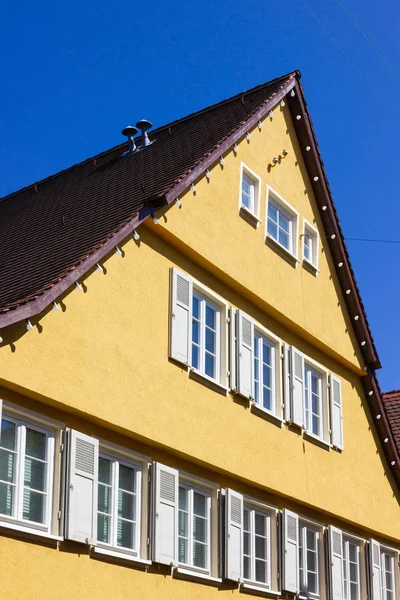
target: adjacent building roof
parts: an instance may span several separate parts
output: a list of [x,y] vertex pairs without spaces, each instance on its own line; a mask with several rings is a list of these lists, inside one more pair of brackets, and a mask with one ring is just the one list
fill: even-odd
[[397,450],[399,458],[400,456],[400,390],[391,390],[393,391],[386,392],[382,394],[383,403],[386,413],[389,424],[395,443]]

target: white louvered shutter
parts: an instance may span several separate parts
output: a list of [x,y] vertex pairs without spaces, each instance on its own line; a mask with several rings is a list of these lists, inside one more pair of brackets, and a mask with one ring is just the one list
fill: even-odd
[[171,283],[172,287],[171,294],[171,325],[170,332],[171,336],[170,351],[170,357],[185,364],[190,364],[191,350],[192,314],[192,292],[193,288],[192,281],[190,277],[174,268],[171,268]]
[[225,548],[226,570],[226,578],[236,581],[242,580],[243,544],[243,496],[233,490],[228,488],[226,491],[226,500],[225,504],[226,510],[226,544]]
[[289,345],[285,344],[284,351],[283,365],[284,381],[283,389],[284,391],[284,404],[285,408],[284,413],[284,417],[287,422],[291,420],[291,380],[290,376],[291,370],[290,362],[291,360],[291,349]]
[[98,484],[99,441],[75,430],[68,430],[68,483],[66,492],[67,506],[67,517],[66,538],[75,541],[90,544],[95,544],[97,540],[97,508]]
[[331,417],[332,445],[342,450],[344,446],[343,439],[343,427],[342,404],[342,400],[341,381],[331,374],[330,379],[330,395]]
[[331,567],[330,571],[331,577],[331,590],[332,600],[343,600],[343,586],[344,582],[343,577],[343,554],[342,531],[330,525],[328,529],[329,545]]
[[298,593],[299,589],[299,536],[298,515],[284,508],[282,512],[283,522],[283,574],[282,589],[289,592]]
[[178,560],[178,508],[179,486],[179,474],[177,470],[163,465],[159,463],[154,463],[153,468],[155,488],[154,516],[154,561],[164,564],[171,565],[177,564]]
[[371,600],[381,600],[381,555],[380,544],[374,540],[372,538],[369,543],[370,577],[371,575]]
[[1,437],[2,421],[2,408],[3,402],[0,398],[0,445],[1,443]]
[[304,426],[304,357],[297,349],[292,346],[291,359],[291,386],[292,390],[291,415],[291,422],[292,422],[300,426]]
[[241,311],[238,311],[238,341],[237,345],[238,349],[238,393],[239,393],[247,398],[254,396],[254,338],[254,323],[250,318]]
[[229,337],[230,347],[229,353],[230,357],[230,363],[229,367],[230,375],[230,388],[232,391],[236,391],[237,385],[237,310],[231,306],[230,311],[230,333]]

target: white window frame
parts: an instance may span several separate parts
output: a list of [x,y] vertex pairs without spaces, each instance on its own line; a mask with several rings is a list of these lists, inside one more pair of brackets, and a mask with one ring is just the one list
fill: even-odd
[[[343,596],[344,600],[350,600],[350,569],[349,544],[356,546],[357,560],[357,570],[358,582],[357,580],[358,587],[357,600],[361,600],[362,581],[361,576],[361,554],[360,539],[357,538],[350,535],[345,532],[342,532],[342,538],[343,546],[342,550],[343,556],[342,560],[343,568]],[[345,580],[345,573],[346,572],[347,577]]]
[[[323,438],[324,428],[323,391],[324,384],[323,379],[323,373],[312,365],[305,359],[304,366],[304,396],[303,400],[304,404],[303,408],[304,412],[304,429],[310,434],[318,438]],[[313,432],[313,422],[312,415],[313,417],[312,404],[312,375],[316,375],[318,379],[319,395],[318,394],[319,402],[319,415],[317,415],[320,420],[320,431],[323,435]],[[306,425],[307,420],[306,415],[308,411],[309,415],[309,426]]]
[[[299,518],[299,585],[300,591],[299,598],[320,598],[321,592],[321,570],[323,567],[323,555],[321,558],[321,536],[323,536],[323,527],[319,524],[300,517]],[[317,588],[317,593],[307,591],[306,596],[302,590],[303,583],[300,556],[300,541],[302,541],[303,553],[303,564],[306,568],[303,568],[303,573],[307,572],[307,547],[306,543],[307,539],[307,528],[311,530],[317,534],[316,541],[317,554],[316,561],[317,570],[316,574]]]
[[[258,335],[265,339],[270,346],[271,346],[273,358],[272,373],[272,380],[271,409],[266,409],[262,404],[262,376],[260,376],[259,385],[260,391],[259,396],[260,402],[256,402],[255,397],[255,369],[253,375],[253,400],[255,408],[281,420],[282,420],[282,397],[281,374],[281,359],[282,347],[281,340],[255,321],[254,322],[254,339]],[[259,355],[260,367],[260,373],[262,370],[262,361]],[[255,339],[254,342],[254,353],[253,362],[255,362]],[[260,345],[262,349],[262,341]]]
[[[61,462],[55,457],[56,443],[61,443],[61,436],[65,425],[56,420],[45,417],[28,409],[23,408],[8,402],[3,402],[2,418],[14,422],[17,426],[17,445],[15,474],[16,472],[15,490],[17,490],[14,512],[13,516],[0,515],[0,526],[19,531],[58,540],[64,539],[59,533],[59,525],[55,513],[60,506]],[[26,427],[39,431],[45,434],[47,438],[46,444],[47,458],[47,478],[45,510],[45,520],[43,524],[23,519],[22,509],[23,505],[24,475],[24,464],[25,452],[24,448],[26,437]],[[56,465],[58,468],[56,473]]]
[[[296,267],[298,262],[298,239],[299,217],[299,213],[271,187],[267,184],[265,235],[266,241],[270,240],[274,244],[291,257],[295,261]],[[269,204],[271,203],[287,217],[289,218],[290,225],[289,238],[289,249],[282,244],[273,236],[268,232],[269,216]]]
[[[244,496],[243,501],[243,551],[242,555],[243,569],[243,582],[259,588],[263,588],[267,590],[271,590],[272,584],[272,567],[271,562],[272,558],[271,545],[271,531],[272,509]],[[267,538],[267,582],[260,582],[255,579],[255,536],[255,514],[257,513],[266,518]],[[244,511],[249,509],[250,513],[251,525],[250,540],[251,552],[250,556],[251,560],[251,574],[254,576],[248,579],[244,577],[244,537],[245,533],[244,528]]]
[[[304,421],[303,432],[305,436],[318,441],[330,447],[331,447],[330,428],[329,391],[329,373],[324,367],[314,360],[303,354],[304,360],[304,377],[303,400]],[[306,429],[305,422],[305,370],[307,366],[317,373],[321,376],[321,403],[322,411],[321,413],[322,435],[318,436],[313,433],[311,429]]]
[[[111,515],[111,535],[110,533],[111,542],[107,543],[97,539],[96,544],[99,547],[123,554],[127,554],[137,557],[141,557],[142,508],[141,504],[142,494],[142,465],[122,455],[112,451],[108,448],[104,446],[100,446],[99,451],[99,459],[104,458],[111,461],[111,502],[112,506]],[[135,470],[136,506],[136,523],[135,550],[117,545],[118,499],[119,481],[118,483],[119,466],[121,464]],[[99,478],[97,483],[98,489],[102,484]],[[99,511],[97,506],[96,515],[97,519]]]
[[[304,218],[303,221],[302,251],[302,259],[304,264],[312,270],[316,276],[319,272],[318,266],[319,246],[319,235],[318,231],[309,221]],[[312,242],[311,253],[312,255],[311,260],[305,257],[305,245],[306,233],[308,233],[311,237]]]
[[[260,213],[261,178],[244,163],[241,162],[239,196],[239,212],[244,212],[246,216],[248,216],[254,219],[258,225],[261,221],[259,217]],[[250,180],[251,184],[253,185],[252,206],[246,207],[242,201],[242,186],[244,177]]]
[[[194,285],[193,288],[193,301],[195,296],[199,300],[200,304],[199,335],[200,337],[199,344],[195,344],[199,349],[199,366],[197,367],[191,366],[194,370],[213,381],[220,382],[221,358],[221,307],[201,291]],[[215,312],[215,340],[216,344],[215,351],[215,365],[216,377],[213,377],[205,372],[205,362],[206,350],[205,341],[207,325],[206,324],[206,306],[207,304],[213,308]],[[191,344],[191,362],[193,366],[193,347],[194,343],[192,337]],[[193,326],[194,316],[192,313],[192,328]]]
[[[213,567],[213,532],[212,507],[214,496],[218,488],[217,484],[213,484],[199,478],[193,478],[188,474],[179,472],[179,477],[178,488],[183,487],[189,491],[188,498],[189,502],[188,511],[188,549],[189,563],[179,562],[179,525],[178,528],[178,558],[178,571],[184,575],[197,574],[211,578]],[[208,551],[207,556],[206,569],[193,565],[193,493],[196,492],[206,497],[207,519],[208,517],[207,528],[207,537],[208,541],[207,546]],[[178,520],[179,518],[179,497],[178,499]]]

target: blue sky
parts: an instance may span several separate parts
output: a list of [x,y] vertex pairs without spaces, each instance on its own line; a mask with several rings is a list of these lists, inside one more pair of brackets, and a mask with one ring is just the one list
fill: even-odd
[[[299,0],[236,0],[204,1],[152,0],[131,2],[110,0],[30,3],[23,1],[3,5],[0,29],[2,93],[0,97],[0,197],[121,142],[120,128],[145,117],[158,126],[297,68],[302,72],[302,81],[345,236],[400,240],[398,211],[397,164],[398,160],[400,76],[394,68],[389,70],[344,11],[340,0],[304,0],[343,51],[328,38]],[[400,313],[398,309],[400,246],[348,241],[349,250],[382,363],[379,379],[383,389],[400,388],[397,341],[400,337]],[[394,0],[381,0],[378,7],[374,0],[346,0],[347,5],[391,62],[400,70],[400,52],[397,27],[400,16],[400,5]]]

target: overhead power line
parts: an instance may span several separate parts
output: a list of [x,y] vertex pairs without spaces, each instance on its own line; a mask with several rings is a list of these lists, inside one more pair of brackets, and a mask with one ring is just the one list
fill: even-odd
[[400,244],[400,240],[385,240],[379,239],[361,238],[345,237],[344,239],[347,241],[357,241],[374,243],[395,244]]

